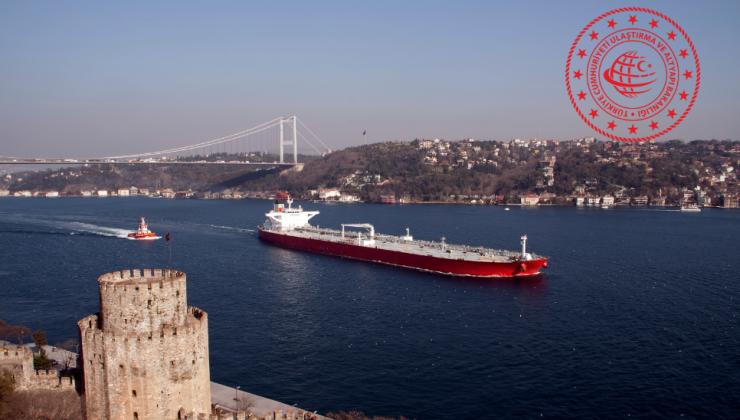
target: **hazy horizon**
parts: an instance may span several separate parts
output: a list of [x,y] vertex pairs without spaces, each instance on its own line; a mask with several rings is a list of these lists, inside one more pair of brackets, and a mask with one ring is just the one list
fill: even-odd
[[[124,4],[80,3],[3,3],[0,28],[0,156],[90,157],[145,152],[207,141],[247,129],[277,117],[297,115],[333,150],[361,144],[366,129],[368,143],[419,138],[511,140],[535,138],[564,140],[594,135],[573,110],[565,90],[564,73],[568,50],[583,26],[606,11],[635,4],[622,2],[575,2],[472,3],[444,2],[346,4],[341,2],[260,4],[229,2],[202,4],[128,2]],[[732,1],[698,5],[688,2],[648,1],[639,5],[659,11],[677,21],[693,40],[701,62],[702,78],[697,104],[679,127],[659,140],[738,139],[739,120],[735,102],[740,90],[736,72],[740,59],[733,51],[740,40],[740,27],[735,21],[740,5]]]

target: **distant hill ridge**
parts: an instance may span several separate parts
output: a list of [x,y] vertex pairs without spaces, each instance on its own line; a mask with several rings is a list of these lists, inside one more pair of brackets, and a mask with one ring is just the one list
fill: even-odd
[[99,189],[138,188],[204,191],[220,191],[228,188],[233,191],[287,191],[298,198],[319,187],[340,189],[343,193],[356,195],[367,202],[379,202],[381,195],[391,194],[417,202],[458,202],[476,198],[487,200],[504,197],[504,201],[518,202],[519,196],[529,194],[548,196],[555,203],[573,195],[597,195],[662,196],[677,201],[688,196],[687,190],[710,196],[737,194],[737,170],[740,166],[740,141],[695,141],[688,143],[679,141],[633,144],[582,139],[562,142],[554,141],[505,142],[491,141],[438,141],[388,142],[348,148],[306,162],[302,171],[258,170],[226,166],[179,165],[175,166],[111,165],[104,164],[50,171],[17,173],[1,182],[11,191],[65,191],[71,194],[84,190]]

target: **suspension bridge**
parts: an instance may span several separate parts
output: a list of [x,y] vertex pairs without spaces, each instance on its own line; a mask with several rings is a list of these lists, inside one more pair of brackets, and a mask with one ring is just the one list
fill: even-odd
[[[156,151],[125,155],[90,158],[67,157],[63,158],[33,157],[16,157],[0,156],[0,164],[88,164],[92,163],[121,164],[158,164],[162,165],[185,164],[279,166],[289,167],[298,165],[298,136],[319,154],[332,152],[296,115],[288,118],[280,117],[243,131],[224,137],[186,146]],[[307,135],[324,147],[323,153],[308,140]],[[287,150],[289,159],[293,162],[285,162]],[[305,130],[307,136],[302,135],[301,130]],[[303,129],[299,130],[299,123]]]

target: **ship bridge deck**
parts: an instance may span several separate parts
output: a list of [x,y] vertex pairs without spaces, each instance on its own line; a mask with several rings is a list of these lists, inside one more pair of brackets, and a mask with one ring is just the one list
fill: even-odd
[[[279,231],[280,234],[313,239],[388,250],[413,254],[460,260],[473,261],[505,262],[522,260],[522,254],[518,252],[480,247],[463,246],[431,241],[415,240],[407,240],[401,237],[376,233],[372,238],[364,232],[346,231],[343,239],[341,231],[310,226],[306,226],[286,231]],[[537,260],[547,258],[533,253],[528,253],[533,260]]]

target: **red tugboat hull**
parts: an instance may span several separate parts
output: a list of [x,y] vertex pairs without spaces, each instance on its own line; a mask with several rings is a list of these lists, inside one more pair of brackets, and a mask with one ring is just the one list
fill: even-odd
[[347,242],[324,241],[307,237],[300,237],[267,230],[259,228],[259,237],[264,241],[293,248],[350,258],[399,266],[415,269],[452,275],[483,277],[514,277],[538,274],[542,267],[546,265],[548,258],[514,261],[476,261],[428,256],[354,244]]
[[130,233],[129,232],[128,237],[136,239],[155,239],[156,235],[156,234],[151,232],[146,234]]
[[148,226],[144,217],[142,215],[140,222],[138,230],[134,232],[128,234],[128,237],[139,240],[156,239],[156,234],[148,229]]

